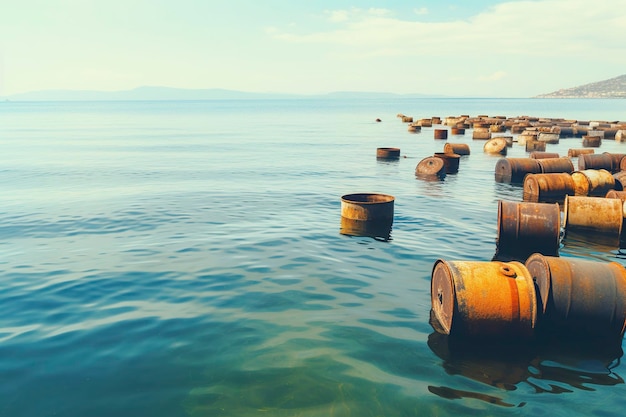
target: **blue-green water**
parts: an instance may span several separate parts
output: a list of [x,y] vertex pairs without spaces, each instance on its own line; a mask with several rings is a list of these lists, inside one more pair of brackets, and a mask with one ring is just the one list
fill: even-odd
[[[497,200],[522,200],[521,187],[494,182],[494,167],[499,157],[482,153],[483,141],[472,141],[471,131],[447,141],[469,143],[472,153],[461,160],[459,173],[438,181],[423,181],[413,174],[419,160],[442,150],[445,141],[434,140],[431,128],[412,135],[396,116],[399,112],[419,118],[470,115],[560,117],[585,120],[626,120],[626,100],[512,100],[488,99],[371,100],[308,100],[184,102],[0,103],[0,416],[328,416],[577,415],[622,416],[626,400],[621,346],[589,350],[568,344],[528,351],[455,350],[429,326],[431,268],[437,259],[490,261],[495,252]],[[396,196],[393,228],[390,241],[340,234],[340,196],[357,192],[379,192]],[[626,263],[620,249],[583,242],[564,242],[560,255]],[[377,147],[400,147],[404,158],[386,163],[375,158]],[[547,150],[567,155],[567,148],[581,147],[581,139],[563,139]],[[626,153],[626,144],[604,140],[601,151]],[[508,156],[525,156],[524,147],[515,145]]]

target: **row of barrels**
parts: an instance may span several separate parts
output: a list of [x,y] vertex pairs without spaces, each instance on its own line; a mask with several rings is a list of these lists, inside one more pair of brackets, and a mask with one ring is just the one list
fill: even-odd
[[495,261],[453,261],[438,259],[433,266],[431,277],[431,324],[437,332],[456,337],[477,338],[484,342],[487,338],[524,340],[557,335],[566,338],[583,338],[587,340],[618,340],[623,337],[626,321],[626,269],[617,262],[602,262],[572,258],[568,259],[535,253],[523,263],[516,261],[507,262]]

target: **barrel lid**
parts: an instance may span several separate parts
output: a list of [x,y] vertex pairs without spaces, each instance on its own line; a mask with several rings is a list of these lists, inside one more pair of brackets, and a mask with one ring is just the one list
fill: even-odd
[[433,156],[422,159],[417,165],[415,173],[423,175],[432,175],[441,176],[445,175],[445,164],[444,159],[436,156]]
[[506,154],[507,147],[507,143],[505,138],[500,137],[496,137],[489,140],[484,144],[483,148],[484,152],[489,153],[493,153]]
[[431,277],[431,300],[432,310],[441,328],[436,330],[442,331],[446,334],[450,334],[453,318],[455,299],[456,298],[453,280],[453,274],[447,262],[440,259],[435,262]]
[[542,313],[545,313],[550,293],[551,283],[551,275],[550,266],[548,262],[547,257],[539,253],[535,253],[528,258],[525,265],[533,280],[539,295],[537,298],[541,303],[539,307]]

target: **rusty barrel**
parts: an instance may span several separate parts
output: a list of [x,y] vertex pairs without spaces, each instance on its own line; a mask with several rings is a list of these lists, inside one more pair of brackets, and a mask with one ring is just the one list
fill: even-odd
[[394,202],[395,198],[391,195],[374,193],[354,193],[341,196],[341,216],[348,219],[372,222],[379,222],[385,224],[393,221],[394,211]]
[[558,335],[567,338],[592,338],[619,339],[623,336],[626,319],[626,269],[617,262],[602,262],[583,259],[570,259],[533,254],[526,262],[526,266],[537,286],[540,314],[539,323],[537,329],[553,335]]
[[541,173],[558,173],[563,172],[570,173],[574,172],[574,166],[572,162],[569,158],[565,157],[558,157],[554,158],[541,158],[537,160],[542,169]]
[[445,168],[447,174],[457,173],[459,169],[460,161],[460,155],[452,153],[437,152],[432,156],[440,158],[444,161]]
[[576,232],[587,235],[594,234],[602,235],[604,240],[618,243],[621,235],[623,223],[623,202],[619,199],[596,197],[574,196],[566,196],[564,207],[563,227],[565,231],[565,236],[569,232]]
[[[609,190],[605,196],[605,198],[621,199],[622,203],[626,202],[626,191],[620,191],[613,189],[614,190]],[[626,219],[626,212],[624,216]]]
[[525,144],[525,148],[526,152],[539,151],[545,151],[546,147],[546,142],[534,141],[527,141]]
[[470,149],[469,145],[460,143],[446,143],[443,149],[444,153],[448,154],[469,155],[470,153]]
[[582,137],[582,146],[585,147],[600,147],[602,138],[599,136],[591,136],[587,135]]
[[450,129],[450,133],[453,135],[464,135],[465,133],[465,128],[459,127],[453,127]]
[[434,315],[440,325],[438,330],[444,334],[474,337],[505,337],[528,338],[533,335],[537,317],[537,303],[535,290],[532,278],[523,264],[515,261],[510,262],[448,261],[440,259],[434,263],[431,278],[431,302]]
[[573,180],[575,184],[575,195],[580,196],[604,196],[608,190],[615,188],[615,179],[611,173],[604,169],[585,169],[587,170],[576,171],[571,174]]
[[561,217],[558,203],[513,202],[500,200],[498,204],[497,233],[496,241],[497,245],[496,258],[501,260],[512,259],[523,261],[532,254],[537,252],[547,255],[558,256],[560,241],[560,229]]
[[400,156],[400,150],[399,148],[389,147],[385,147],[381,148],[377,148],[377,150],[376,155],[378,159],[398,159]]
[[417,133],[421,132],[421,126],[413,124],[410,124],[407,130],[412,133]]
[[416,167],[415,172],[416,176],[436,176],[441,177],[445,176],[446,172],[446,167],[443,159],[438,157],[432,156],[433,157],[428,157],[421,160]]
[[541,151],[534,151],[529,154],[530,159],[531,158],[536,159],[559,158],[559,154],[557,153]]
[[613,174],[613,177],[615,181],[614,188],[614,190],[621,191],[625,190],[626,188],[626,171],[620,171],[618,172]]
[[523,183],[525,175],[533,173],[541,173],[541,167],[536,159],[528,158],[502,158],[495,164],[495,178],[497,182]]
[[604,154],[608,155],[611,159],[612,162],[610,171],[614,173],[621,171],[621,164],[626,154],[618,153],[612,153],[604,152]]
[[356,220],[347,218],[342,216],[340,226],[340,234],[353,236],[370,237],[380,240],[388,241],[391,237],[392,224],[392,220],[378,221]]
[[580,157],[580,155],[587,154],[591,154],[595,153],[595,149],[579,149],[572,148],[568,149],[568,157]]
[[568,173],[542,173],[540,174],[528,174],[525,178],[523,184],[523,200],[529,202],[562,202],[567,194],[573,195],[575,191],[575,185],[571,175]]
[[448,135],[448,130],[446,129],[434,129],[434,138],[437,139],[447,139]]
[[484,144],[483,149],[485,153],[497,154],[501,154],[506,155],[507,151],[507,144],[506,140],[502,137],[497,137],[490,139]]
[[582,154],[578,156],[578,170],[593,169],[604,169],[608,171],[612,171],[613,161],[610,155],[606,153],[600,154]]

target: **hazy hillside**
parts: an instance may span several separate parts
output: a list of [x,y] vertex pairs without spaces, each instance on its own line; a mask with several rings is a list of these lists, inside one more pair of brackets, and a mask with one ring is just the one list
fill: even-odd
[[537,96],[537,98],[626,98],[626,74],[606,80],[583,85],[581,86],[563,89],[550,93]]

